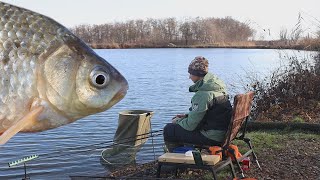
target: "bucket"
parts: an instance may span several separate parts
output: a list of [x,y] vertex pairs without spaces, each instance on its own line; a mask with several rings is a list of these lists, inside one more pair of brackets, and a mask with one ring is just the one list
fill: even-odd
[[110,148],[103,150],[101,154],[102,159],[108,164],[129,164],[135,161],[136,154],[145,143],[150,132],[151,126],[151,118],[153,115],[153,111],[145,110],[127,110],[119,112],[118,127],[115,134],[113,139],[114,145]]

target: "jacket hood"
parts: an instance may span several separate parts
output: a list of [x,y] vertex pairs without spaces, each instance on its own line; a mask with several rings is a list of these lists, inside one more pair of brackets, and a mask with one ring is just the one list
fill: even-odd
[[204,91],[212,91],[221,92],[225,92],[226,87],[223,81],[221,80],[216,76],[210,73],[207,73],[202,80],[197,81],[196,83],[189,87],[189,91],[191,92]]

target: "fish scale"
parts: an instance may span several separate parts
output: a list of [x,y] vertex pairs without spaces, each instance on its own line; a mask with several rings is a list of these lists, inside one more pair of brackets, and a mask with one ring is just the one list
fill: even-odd
[[[128,86],[126,79],[111,65],[95,53],[82,41],[74,35],[67,29],[52,19],[40,14],[15,6],[0,2],[0,104],[0,134],[5,132],[12,127],[20,122],[29,123],[21,126],[21,131],[34,132],[55,128],[72,122],[88,115],[104,111],[122,99],[127,92]],[[37,107],[42,107],[41,112],[33,113],[32,109],[37,109]],[[27,117],[36,119],[36,121],[25,119]],[[0,145],[2,143],[0,135]]]
[[[15,48],[19,49],[15,45],[21,46],[21,44],[28,44],[24,46],[27,47],[31,53],[38,55],[42,53],[48,47],[50,42],[57,39],[55,36],[61,36],[65,35],[65,30],[55,23],[53,23],[47,18],[35,13],[22,9],[2,3],[0,3],[1,8],[0,12],[0,16],[6,17],[7,21],[3,21],[2,27],[5,27],[1,33],[3,38],[0,39],[2,42],[5,49]],[[48,33],[45,38],[41,38],[45,35],[43,32]],[[48,43],[42,43],[41,40],[44,40]],[[12,14],[21,14],[21,16],[14,15]],[[9,39],[9,40],[4,42],[3,41]]]
[[[0,58],[0,66],[1,70],[0,75],[0,79],[5,78],[10,75],[9,83],[7,81],[1,84],[0,88],[4,89],[8,89],[8,96],[11,100],[10,107],[14,104],[18,103],[19,105],[14,106],[6,118],[10,121],[16,120],[21,118],[25,115],[17,112],[13,109],[26,109],[30,102],[31,98],[37,96],[37,93],[35,85],[36,81],[35,68],[31,67],[30,63],[36,64],[39,55],[49,48],[50,42],[58,40],[55,36],[62,36],[65,31],[55,23],[52,25],[42,26],[48,24],[52,24],[52,22],[49,23],[47,18],[41,15],[3,3],[0,3],[0,15],[2,17],[2,27],[5,27],[1,32],[1,37],[0,42],[2,45],[2,49],[0,45],[0,50],[3,54],[2,58]],[[51,33],[45,37],[51,37],[51,39],[45,39],[48,44],[41,42],[42,37],[44,36],[42,32]],[[15,67],[19,61],[24,61],[23,67]],[[25,82],[29,82],[29,85],[22,86],[21,82]],[[24,55],[20,55],[24,52],[29,54],[28,59]],[[20,96],[13,98],[16,90]],[[21,69],[30,70],[34,71],[23,71]],[[3,104],[0,108],[1,108],[8,104]],[[16,56],[19,52],[20,57]],[[5,66],[7,62],[9,66]],[[10,88],[6,85],[10,84]],[[15,69],[20,69],[19,72]],[[33,92],[31,93],[25,93],[27,92]],[[21,14],[20,17],[17,15]],[[35,57],[30,57],[30,55]]]

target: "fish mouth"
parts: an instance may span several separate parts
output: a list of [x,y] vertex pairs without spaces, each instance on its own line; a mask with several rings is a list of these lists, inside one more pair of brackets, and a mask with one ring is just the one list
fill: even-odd
[[115,94],[111,100],[111,106],[115,104],[125,97],[126,93],[127,95],[128,88],[129,88],[127,84],[125,85]]

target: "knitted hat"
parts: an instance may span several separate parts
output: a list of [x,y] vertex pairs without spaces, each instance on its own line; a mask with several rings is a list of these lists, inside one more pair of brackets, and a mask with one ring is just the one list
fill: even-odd
[[201,77],[204,77],[208,72],[208,66],[209,64],[207,59],[201,56],[196,56],[194,60],[192,60],[188,68],[188,72],[193,75]]

